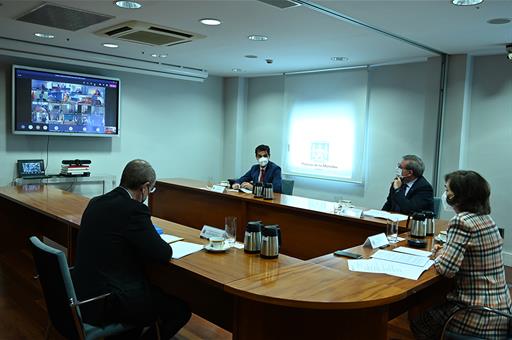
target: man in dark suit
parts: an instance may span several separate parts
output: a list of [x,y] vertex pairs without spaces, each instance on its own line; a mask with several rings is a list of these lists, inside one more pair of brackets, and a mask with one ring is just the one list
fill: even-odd
[[123,339],[139,337],[143,327],[149,325],[158,319],[162,339],[169,339],[187,323],[191,314],[186,304],[177,298],[165,294],[158,288],[150,284],[144,273],[144,264],[153,263],[167,264],[172,255],[172,248],[158,234],[153,225],[148,207],[143,203],[155,189],[156,175],[150,164],[142,160],[133,160],[127,164],[123,172],[120,186],[108,193],[92,199],[83,214],[79,232],[75,267],[73,271],[73,280],[79,300],[83,300],[106,293],[112,294],[104,300],[98,303],[82,305],[81,309],[84,322],[99,326],[110,323],[117,322],[135,325],[138,329],[122,336]]
[[259,182],[268,183],[272,183],[273,191],[281,194],[282,188],[281,168],[277,165],[269,160],[270,156],[270,147],[266,145],[258,145],[255,150],[256,159],[259,163],[252,166],[249,171],[233,183],[233,189],[237,189],[241,187],[247,189],[252,190],[253,184]]
[[395,212],[408,215],[415,212],[428,211],[434,211],[433,193],[433,189],[429,182],[423,176],[425,167],[423,161],[418,156],[412,155],[406,155],[397,166],[397,176],[392,182],[387,200],[382,209],[386,211]]

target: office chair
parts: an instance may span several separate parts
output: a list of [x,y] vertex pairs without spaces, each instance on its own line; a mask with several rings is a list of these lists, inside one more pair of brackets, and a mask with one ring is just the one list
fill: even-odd
[[460,309],[453,313],[444,324],[443,329],[441,336],[441,340],[484,340],[478,337],[462,335],[447,331],[450,322],[458,315],[464,313],[476,311],[485,312],[489,313],[494,314],[508,318],[509,322],[509,326],[507,339],[512,339],[512,315],[498,310],[487,307],[481,306],[469,306]]
[[282,179],[282,193],[288,195],[293,195],[294,181],[295,180],[292,180]]
[[[100,300],[108,297],[110,293],[105,294],[83,301],[78,301],[76,295],[65,256],[63,252],[47,245],[42,242],[33,235],[30,239],[30,246],[35,263],[37,273],[36,278],[40,280],[49,316],[49,322],[46,330],[45,339],[48,339],[52,327],[56,329],[62,336],[69,339],[90,340],[122,333],[136,327],[123,324],[110,324],[103,327],[97,327],[82,322],[80,310],[80,306],[91,302]],[[157,327],[157,336],[159,336]]]
[[440,218],[440,212],[441,202],[441,198],[439,197],[435,197],[433,198],[434,208],[434,214],[436,219]]

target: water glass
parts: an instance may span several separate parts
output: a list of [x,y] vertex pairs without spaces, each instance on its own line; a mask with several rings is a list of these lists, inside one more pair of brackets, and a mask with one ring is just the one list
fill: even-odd
[[233,246],[235,242],[236,238],[237,221],[237,217],[233,216],[228,216],[226,217],[225,218],[225,232],[226,240],[230,246]]
[[398,228],[398,221],[387,220],[386,233],[386,235],[390,243],[395,243],[397,242]]

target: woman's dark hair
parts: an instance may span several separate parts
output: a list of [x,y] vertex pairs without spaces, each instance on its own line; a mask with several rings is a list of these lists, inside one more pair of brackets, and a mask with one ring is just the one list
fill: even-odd
[[489,202],[490,192],[490,187],[488,183],[481,175],[474,171],[458,170],[445,175],[445,181],[454,195],[452,198],[447,199],[447,203],[455,208],[460,212],[468,212],[480,215],[490,214],[491,211]]

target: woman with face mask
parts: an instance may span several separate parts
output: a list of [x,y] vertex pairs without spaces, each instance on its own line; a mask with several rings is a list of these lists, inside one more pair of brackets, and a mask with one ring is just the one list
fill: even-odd
[[252,166],[250,170],[236,181],[233,185],[233,189],[246,188],[244,189],[252,190],[253,184],[259,182],[268,183],[272,183],[273,191],[277,193],[281,193],[282,187],[281,168],[277,165],[269,160],[270,156],[270,147],[266,145],[259,145],[255,150],[255,154],[258,164]]
[[[411,323],[411,329],[418,339],[436,339],[440,336],[444,323],[457,310],[465,306],[485,306],[507,313],[511,313],[511,300],[505,277],[502,250],[503,241],[497,227],[490,214],[490,187],[486,180],[475,171],[456,171],[445,175],[445,192],[443,196],[443,204],[446,209],[452,208],[456,215],[450,220],[447,232],[447,241],[443,248],[436,246],[434,250],[435,261],[434,265],[437,272],[446,277],[455,279],[454,290],[447,295],[445,303],[426,312]],[[487,339],[495,339],[506,338],[508,330],[508,322],[507,318],[493,314],[474,311],[475,312],[460,313],[451,321],[448,331],[457,334]]]

